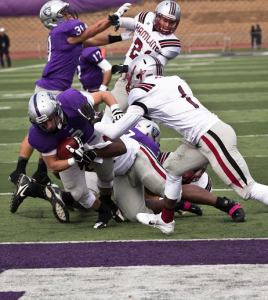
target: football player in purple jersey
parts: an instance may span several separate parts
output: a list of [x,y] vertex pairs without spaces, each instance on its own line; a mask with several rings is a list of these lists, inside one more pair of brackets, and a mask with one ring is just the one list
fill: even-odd
[[[92,106],[104,101],[108,106],[117,105],[115,100],[110,92],[99,92],[92,94],[80,92],[74,89],[68,89],[57,96],[47,91],[40,91],[34,94],[29,101],[28,112],[29,119],[32,124],[29,130],[29,144],[41,153],[48,168],[53,174],[59,174],[65,190],[77,201],[82,208],[94,210],[100,214],[94,228],[105,228],[112,217],[111,209],[99,201],[101,197],[111,199],[112,189],[112,183],[114,175],[113,170],[113,162],[112,157],[125,153],[126,149],[121,140],[108,141],[89,124],[89,116],[98,119],[98,116],[90,114]],[[21,173],[18,181],[17,186],[12,198],[10,209],[12,213],[16,212],[18,208],[25,198],[33,193],[33,188],[32,179]],[[100,197],[99,197],[88,190],[85,179],[85,170],[84,165],[90,165],[95,169],[98,176],[98,186],[100,190]],[[66,146],[73,156],[72,158],[60,160],[57,159],[57,149],[62,140],[71,136],[75,138],[79,147],[76,149]],[[37,197],[44,196],[53,204],[56,198],[60,198],[59,193],[56,193],[54,188],[48,186],[45,189],[35,185],[35,192]],[[63,221],[67,219],[61,200],[61,204],[58,205],[61,212],[53,211],[57,218]]]
[[[52,0],[44,4],[40,11],[40,19],[45,28],[50,30],[47,41],[47,54],[48,60],[44,68],[41,79],[36,82],[35,93],[39,91],[49,91],[57,95],[61,92],[71,87],[79,58],[82,53],[83,47],[91,46],[100,43],[100,45],[116,42],[124,39],[128,39],[128,35],[112,36],[104,36],[92,41],[93,37],[102,32],[111,26],[110,19],[116,20],[120,18],[129,8],[131,4],[127,3],[121,6],[113,15],[106,19],[100,20],[95,24],[88,27],[85,23],[79,20],[76,11],[72,9],[69,3],[59,0]],[[10,174],[9,178],[15,185],[21,172],[26,174],[26,166],[32,154],[33,149],[28,142],[28,133],[21,144],[19,156],[16,170]],[[39,182],[45,184],[52,183],[47,175],[47,168],[41,156],[40,156],[37,170],[33,176]]]
[[112,66],[103,56],[100,47],[86,47],[83,51],[81,56],[79,60],[79,64],[77,67],[77,76],[80,81],[82,86],[82,90],[92,93],[98,91],[106,91],[110,82],[112,76],[111,71]]

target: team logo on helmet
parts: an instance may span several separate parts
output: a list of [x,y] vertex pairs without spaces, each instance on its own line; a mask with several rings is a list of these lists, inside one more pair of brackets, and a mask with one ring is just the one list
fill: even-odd
[[52,15],[51,12],[51,7],[47,7],[43,12],[46,17],[50,17]]
[[160,131],[155,127],[154,128],[153,126],[152,131],[151,133],[154,140],[154,142],[159,135],[160,135]]

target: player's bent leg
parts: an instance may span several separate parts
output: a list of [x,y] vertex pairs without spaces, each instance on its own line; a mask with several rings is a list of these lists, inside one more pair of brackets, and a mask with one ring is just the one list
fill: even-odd
[[123,175],[115,177],[114,182],[114,195],[118,208],[122,211],[124,215],[129,221],[133,222],[137,222],[136,215],[139,213],[144,213],[153,214],[152,210],[146,207],[144,199],[143,190],[143,185],[140,183],[136,183],[134,187],[130,183],[128,175]]
[[[122,79],[123,76],[125,76],[125,74],[122,74],[121,76],[116,82],[114,86],[114,88],[111,92],[115,98],[121,110],[124,111],[128,106],[128,96],[126,91],[126,87],[127,81]],[[111,111],[109,107],[107,105],[105,109],[105,114],[106,114],[110,117],[112,116]]]

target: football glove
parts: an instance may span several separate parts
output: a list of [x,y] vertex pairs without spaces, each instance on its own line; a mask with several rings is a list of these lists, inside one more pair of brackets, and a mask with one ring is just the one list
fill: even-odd
[[81,171],[85,165],[87,168],[93,160],[94,162],[94,160],[97,156],[97,154],[92,150],[87,150],[89,151],[84,151],[83,156],[83,161],[78,164],[80,168]]
[[104,112],[96,113],[93,107],[87,102],[83,102],[82,105],[81,109],[78,109],[78,112],[87,120],[90,125],[94,127],[94,124],[101,121],[101,120],[103,116]]
[[114,26],[114,30],[117,31],[119,28],[120,27],[119,18],[121,18],[126,11],[128,11],[131,5],[131,3],[126,3],[118,9],[111,17],[110,14],[108,18],[111,25]]
[[124,114],[122,110],[120,109],[118,104],[114,104],[113,106],[112,113],[112,119],[113,123],[114,123],[120,119]]
[[122,41],[129,40],[133,38],[132,34],[133,32],[132,30],[126,29],[121,33],[121,35]]
[[128,65],[125,65],[119,64],[117,65],[113,65],[111,70],[112,74],[116,74],[127,73],[128,71]]
[[72,148],[70,145],[66,145],[67,150],[71,152],[75,161],[78,163],[81,163],[83,160],[84,150],[84,146],[82,140],[78,137],[74,137],[74,138],[76,141],[78,145],[78,148],[76,149]]

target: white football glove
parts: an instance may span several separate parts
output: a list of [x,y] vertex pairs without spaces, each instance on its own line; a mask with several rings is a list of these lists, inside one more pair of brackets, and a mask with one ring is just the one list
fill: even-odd
[[132,34],[134,31],[127,29],[125,29],[121,34],[122,41],[129,40],[133,38]]
[[115,104],[111,106],[112,114],[112,119],[113,123],[114,123],[120,119],[124,114],[122,110],[120,109],[118,104]]
[[131,5],[131,3],[126,3],[120,7],[113,15],[119,16],[118,17],[118,19],[122,17],[125,12],[128,11]]

